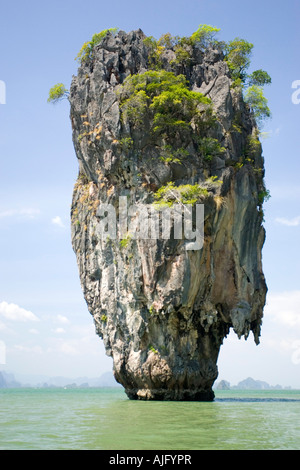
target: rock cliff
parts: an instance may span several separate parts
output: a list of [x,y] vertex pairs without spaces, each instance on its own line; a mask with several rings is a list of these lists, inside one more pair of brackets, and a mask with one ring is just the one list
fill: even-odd
[[[267,288],[262,270],[261,252],[265,237],[262,212],[264,165],[254,117],[244,102],[240,88],[232,86],[230,71],[221,51],[212,47],[204,49],[191,45],[185,49],[181,59],[171,43],[156,49],[150,47],[142,30],[109,34],[93,49],[93,57],[82,62],[72,82],[70,91],[71,117],[74,145],[79,164],[79,174],[74,189],[71,213],[72,225],[72,245],[77,257],[82,289],[98,335],[103,339],[107,354],[112,357],[115,377],[131,399],[213,400],[212,386],[217,376],[217,361],[220,347],[231,327],[238,336],[247,338],[251,330],[258,344]],[[139,209],[157,207],[190,207],[196,202],[204,206],[203,246],[192,246],[189,237],[176,237],[172,230],[169,238],[138,236],[127,229],[141,220],[138,215]],[[106,235],[103,231],[103,224],[109,214],[113,223]],[[147,227],[147,218],[144,211],[141,223],[135,226],[141,231]],[[119,215],[133,206],[127,220],[119,221]],[[112,225],[116,222],[123,223],[124,230],[118,225],[115,233]],[[176,101],[176,92],[182,98]]]

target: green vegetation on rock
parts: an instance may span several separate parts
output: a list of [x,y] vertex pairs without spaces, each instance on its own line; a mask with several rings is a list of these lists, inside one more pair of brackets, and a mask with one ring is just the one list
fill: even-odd
[[199,184],[188,184],[176,186],[173,182],[170,182],[165,185],[159,188],[154,195],[155,201],[153,206],[158,208],[167,207],[171,207],[177,203],[187,205],[187,204],[194,205],[197,201],[205,199],[209,196],[209,187]]
[[[206,24],[201,24],[195,32],[189,37],[185,37],[173,36],[169,33],[165,34],[158,40],[151,36],[144,39],[144,44],[150,49],[150,69],[159,70],[163,67],[161,58],[165,49],[172,49],[177,57],[169,63],[174,66],[180,66],[184,68],[190,64],[193,47],[196,47],[202,50],[212,47],[222,51],[224,55],[224,59],[227,63],[233,80],[232,87],[242,87],[245,94],[245,98],[256,118],[258,127],[261,127],[265,119],[269,118],[271,114],[267,104],[267,100],[263,93],[263,86],[271,84],[271,78],[267,72],[261,69],[253,71],[250,75],[247,71],[250,65],[252,52],[254,45],[246,40],[238,37],[228,42],[217,41],[215,38],[220,29]],[[137,102],[140,97],[136,97]]]
[[250,58],[254,45],[243,39],[239,38],[234,39],[226,44],[224,49],[225,55],[225,59],[231,72],[233,79],[239,81],[244,82],[246,78],[246,71],[250,65]]
[[215,36],[221,29],[205,24],[201,24],[195,32],[189,37],[172,36],[170,33],[163,34],[158,41],[152,36],[145,38],[143,42],[149,50],[150,54],[150,68],[157,70],[162,68],[161,57],[165,49],[173,49],[175,54],[176,58],[171,61],[171,65],[179,66],[188,66],[190,63],[192,52],[192,48],[195,46],[203,50],[215,43]]
[[250,59],[254,45],[240,38],[236,38],[225,45],[225,59],[231,72],[233,80],[233,86],[240,86],[244,91],[244,99],[249,106],[253,113],[258,127],[260,128],[265,120],[271,116],[270,110],[267,104],[267,100],[264,95],[262,86],[271,84],[271,78],[267,72],[261,69],[254,71],[250,75],[246,72],[250,65]]
[[[154,115],[152,132],[156,133],[169,132],[173,133],[190,125],[192,118],[195,123],[199,117],[199,104],[208,104],[209,100],[199,93],[189,90],[187,81],[184,76],[163,70],[162,54],[165,50],[170,49],[174,51],[176,57],[169,62],[171,66],[184,68],[190,65],[193,49],[195,47],[202,50],[212,47],[222,51],[229,68],[233,80],[232,87],[240,86],[244,91],[245,98],[256,119],[258,127],[262,127],[263,121],[271,116],[263,90],[263,86],[271,83],[271,78],[266,71],[260,69],[253,72],[249,75],[247,71],[250,65],[250,59],[254,45],[240,37],[228,42],[217,41],[215,37],[220,29],[210,25],[200,24],[197,30],[188,37],[173,36],[169,33],[163,34],[158,41],[152,36],[146,37],[143,41],[149,52],[149,66],[151,70],[142,74],[130,76],[125,81],[123,87],[122,107],[123,117],[128,119],[132,125],[137,127],[143,125],[145,113],[152,111]],[[93,57],[94,48],[109,34],[115,35],[119,28],[109,28],[93,35],[91,40],[84,43],[75,59],[81,64],[89,60]],[[61,82],[50,89],[48,102],[55,103],[68,96],[69,92]],[[202,112],[201,120],[204,121]]]
[[142,128],[146,118],[151,118],[151,127],[150,131],[152,135],[157,135],[174,136],[178,130],[192,130],[192,123],[198,131],[201,129],[202,124],[208,121],[212,121],[212,113],[211,100],[200,93],[189,90],[186,78],[182,75],[178,75],[164,70],[158,71],[148,71],[141,74],[133,75],[126,78],[120,92],[120,98],[123,120],[129,122],[131,126],[138,128]]
[[253,73],[248,76],[248,81],[249,85],[263,86],[266,85],[271,84],[271,78],[267,72],[261,69],[254,71]]
[[220,29],[209,25],[203,24],[201,24],[195,32],[191,35],[190,39],[192,44],[204,49],[208,47],[213,43],[215,36],[220,30]]
[[94,47],[102,41],[106,36],[109,33],[115,34],[118,30],[118,28],[107,28],[109,29],[105,29],[99,33],[94,34],[92,37],[91,41],[85,42],[81,48],[75,59],[76,60],[81,63],[87,61],[87,60],[92,58]]
[[245,102],[248,104],[254,115],[258,126],[260,128],[265,120],[271,116],[271,113],[267,103],[268,103],[267,99],[264,95],[262,86],[254,85],[248,87],[245,94]]
[[63,99],[68,97],[69,93],[69,91],[68,91],[63,83],[58,83],[55,85],[49,90],[48,103],[54,103],[54,104],[62,100]]
[[204,160],[208,162],[211,161],[214,156],[220,156],[225,152],[225,148],[221,146],[218,140],[214,138],[208,137],[203,137],[199,139],[198,146],[199,153],[203,156]]

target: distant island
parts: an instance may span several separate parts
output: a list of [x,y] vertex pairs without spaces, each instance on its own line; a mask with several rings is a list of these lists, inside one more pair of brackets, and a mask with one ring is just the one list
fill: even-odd
[[[35,376],[21,376],[16,379],[14,373],[8,372],[0,371],[0,389],[7,388],[68,388],[66,389],[83,388],[121,387],[121,385],[117,383],[111,371],[106,372],[98,377],[94,378],[83,377],[71,378],[59,376],[57,377]],[[285,390],[293,388],[289,386],[283,386],[276,384],[275,386],[271,385],[264,381],[258,380],[249,377],[237,383],[237,385],[231,385],[229,381],[223,380],[215,384],[214,389],[217,390]]]
[[0,370],[0,389],[7,388],[32,388],[30,387],[39,388],[87,388],[94,387],[92,388],[107,387],[121,387],[116,381],[111,371],[104,373],[96,378],[81,377],[75,378],[62,377],[30,376],[26,376],[16,379],[13,373],[8,373]]
[[290,386],[284,387],[278,384],[274,385],[276,386],[271,385],[264,381],[258,380],[256,380],[250,377],[247,378],[239,382],[237,385],[231,386],[229,382],[225,380],[221,380],[220,382],[216,384],[215,389],[218,390],[274,390],[291,389],[291,387]]

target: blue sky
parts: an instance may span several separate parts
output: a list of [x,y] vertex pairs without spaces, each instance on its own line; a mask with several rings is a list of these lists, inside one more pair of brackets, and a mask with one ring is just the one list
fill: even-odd
[[268,136],[263,142],[266,171],[266,184],[272,196],[265,206],[265,223],[267,237],[263,252],[264,270],[269,290],[260,346],[255,346],[251,335],[247,341],[236,339],[231,333],[224,343],[219,357],[219,379],[227,379],[233,384],[249,376],[266,381],[300,388],[300,262],[299,246],[300,224],[300,188],[299,129],[300,105],[292,104],[292,81],[300,80],[299,59],[299,1],[277,2],[252,0],[251,5],[237,0],[221,1],[118,1],[60,1],[42,2],[30,0],[26,2],[7,2],[1,6],[0,50],[0,79],[6,83],[6,104],[0,104],[0,330],[0,345],[5,346],[5,356],[0,346],[0,369],[17,373],[95,377],[111,369],[111,360],[105,356],[101,340],[96,337],[92,320],[82,296],[75,257],[71,247],[69,214],[73,187],[78,168],[71,138],[68,102],[62,102],[58,107],[47,104],[48,89],[55,83],[62,82],[68,87],[76,70],[75,57],[83,43],[95,33],[112,26],[127,31],[140,28],[147,34],[158,38],[166,32],[176,35],[191,35],[203,22],[222,28],[218,38],[225,40],[241,37],[255,44],[250,72],[261,67],[272,76],[272,85],[265,91],[272,113],[272,120],[265,126]]

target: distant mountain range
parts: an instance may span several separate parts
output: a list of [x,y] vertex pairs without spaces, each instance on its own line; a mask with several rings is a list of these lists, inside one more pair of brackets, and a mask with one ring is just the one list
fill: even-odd
[[19,375],[16,379],[14,374],[0,371],[0,388],[8,388],[31,387],[43,388],[52,387],[76,388],[97,387],[122,387],[116,381],[111,371],[107,372],[96,378],[80,377],[75,378],[59,377],[36,376],[32,375]]
[[[106,372],[96,378],[80,377],[76,378],[39,376],[29,375],[18,375],[16,379],[14,373],[0,372],[0,388],[13,388],[26,387],[49,388],[53,387],[68,388],[110,387],[121,387],[121,385],[117,383],[111,371]],[[223,380],[215,384],[214,389],[219,390],[272,390],[289,389],[292,387],[283,387],[280,385],[273,386],[264,381],[258,380],[249,377],[241,381],[236,385],[231,386],[229,382],[225,380]]]
[[272,390],[289,389],[292,387],[282,387],[282,386],[278,384],[274,386],[268,384],[267,382],[259,380],[256,380],[250,377],[248,377],[248,378],[241,381],[236,385],[232,386],[231,387],[230,383],[225,380],[223,380],[216,384],[215,389],[218,390],[235,390],[233,389],[242,390]]
[[21,385],[20,383],[16,381],[14,375],[10,373],[2,372],[0,370],[0,388],[11,388],[20,387]]

